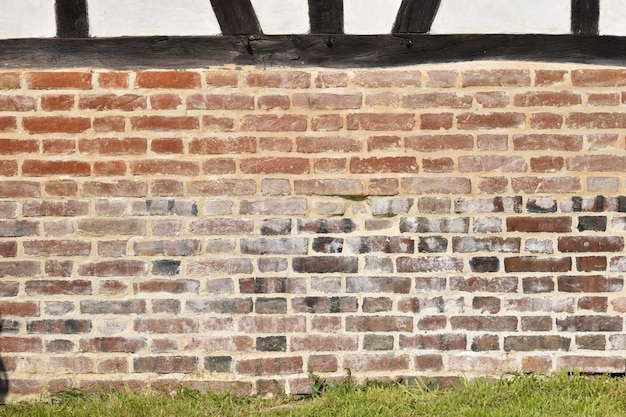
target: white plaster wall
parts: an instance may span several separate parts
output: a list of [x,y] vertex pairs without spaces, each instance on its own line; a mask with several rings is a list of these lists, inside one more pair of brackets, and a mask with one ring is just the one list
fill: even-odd
[[570,33],[570,21],[571,9],[570,0],[442,0],[438,13],[431,29],[431,33],[436,34],[495,33],[520,34],[565,34]]
[[348,34],[387,34],[391,33],[396,17],[398,11],[402,0],[344,0],[344,31]]
[[626,0],[601,0],[600,5],[600,9],[599,30],[601,35],[626,36]]
[[2,8],[0,15],[0,38],[10,39],[11,38],[52,37],[56,36],[56,21],[54,5],[54,1],[48,0],[0,0]]
[[97,37],[134,36],[168,35],[173,36],[188,36],[217,35],[221,33],[219,25],[211,6],[210,1],[205,0],[88,0],[88,13],[90,21],[90,35]]
[[250,0],[253,6],[262,29],[265,34],[304,34],[310,31],[308,0]]

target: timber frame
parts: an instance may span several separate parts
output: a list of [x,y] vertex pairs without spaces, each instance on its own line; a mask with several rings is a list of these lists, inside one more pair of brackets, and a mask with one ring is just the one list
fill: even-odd
[[566,35],[428,35],[441,0],[403,0],[390,35],[344,35],[343,0],[309,0],[310,35],[264,35],[250,0],[210,0],[223,34],[222,36],[89,38],[89,20],[86,0],[56,0],[57,37],[46,39],[14,39],[0,40],[0,63],[3,68],[51,68],[74,67],[135,68],[185,68],[224,64],[270,66],[376,67],[477,60],[523,60],[626,65],[626,37],[598,36],[599,0],[571,0],[571,33]]

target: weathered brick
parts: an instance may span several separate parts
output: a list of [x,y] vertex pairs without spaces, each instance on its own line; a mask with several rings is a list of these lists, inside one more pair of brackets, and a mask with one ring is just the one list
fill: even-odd
[[496,277],[492,278],[482,277],[473,277],[469,278],[461,277],[450,277],[450,288],[455,291],[472,292],[512,293],[517,292],[518,286],[518,279],[515,277]]
[[310,256],[308,257],[296,257],[292,260],[294,272],[303,273],[331,273],[335,272],[352,273],[356,273],[358,270],[358,258],[354,257],[316,256]]
[[415,125],[415,115],[412,113],[352,113],[347,115],[347,129],[350,130],[387,131],[393,131],[400,130],[409,131],[413,129]]
[[255,108],[254,101],[254,96],[250,95],[234,93],[236,94],[197,94],[186,97],[186,105],[188,110],[252,110]]
[[581,151],[583,144],[583,135],[551,134],[515,134],[513,137],[513,141],[514,149],[519,150],[543,150],[566,151]]
[[471,181],[469,178],[461,177],[453,177],[445,178],[433,177],[429,178],[425,177],[412,177],[408,178],[402,178],[400,184],[403,192],[409,194],[438,194],[442,193],[449,194],[469,194],[471,191]]
[[610,277],[599,275],[590,275],[586,276],[558,276],[558,290],[564,292],[598,293],[599,292],[617,292],[622,290],[624,285],[623,277]]
[[571,343],[571,339],[568,337],[544,335],[546,336],[506,336],[504,339],[504,349],[506,352],[517,351],[536,352],[534,351],[569,351]]
[[469,237],[453,237],[452,242],[452,247],[454,252],[463,253],[488,252],[513,253],[520,253],[521,238],[479,237]]
[[435,108],[439,107],[460,108],[466,109],[472,107],[473,99],[471,95],[460,95],[448,92],[438,92],[436,93],[428,93],[404,95],[402,98],[403,107],[415,109],[422,108]]
[[311,84],[311,74],[303,71],[264,71],[245,74],[244,79],[245,84],[251,87],[280,88],[309,88]]
[[422,257],[399,257],[396,262],[397,271],[402,273],[407,272],[461,272],[463,269],[463,261],[461,258],[440,256],[424,256]]
[[287,115],[271,115],[247,115],[242,118],[241,123],[241,130],[244,131],[271,132],[301,132],[306,131],[308,123],[307,116],[303,115],[285,114]]
[[531,82],[530,71],[526,70],[504,69],[500,69],[496,70],[479,70],[465,71],[461,73],[461,83],[462,87],[492,86],[495,87],[516,87],[529,86]]
[[501,113],[491,113],[485,114],[467,113],[459,114],[457,117],[457,124],[459,129],[467,130],[482,129],[523,128],[526,124],[526,117],[523,113],[509,112],[503,112]]
[[534,91],[514,95],[514,105],[518,107],[539,107],[543,106],[562,107],[580,105],[582,102],[581,95],[567,91]]
[[556,318],[556,324],[558,331],[593,332],[599,332],[622,331],[623,327],[623,319],[620,317],[598,316],[570,316],[566,318]]

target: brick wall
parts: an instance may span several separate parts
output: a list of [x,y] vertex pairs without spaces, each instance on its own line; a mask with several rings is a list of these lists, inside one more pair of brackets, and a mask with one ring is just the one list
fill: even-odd
[[587,372],[624,373],[626,343],[624,278],[626,256],[622,256],[626,224],[625,70],[524,63],[444,64],[391,70],[298,70],[226,69],[120,72],[104,70],[0,71],[0,353],[13,395],[29,395],[68,387],[129,386],[134,389],[173,389],[180,381],[192,387],[245,393],[307,392],[307,370],[328,377],[341,377],[349,368],[356,378],[490,376],[516,371],[548,373],[561,368],[579,368]]

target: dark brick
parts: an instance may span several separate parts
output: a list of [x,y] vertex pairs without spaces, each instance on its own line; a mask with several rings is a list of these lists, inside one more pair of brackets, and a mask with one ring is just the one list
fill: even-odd
[[555,287],[554,277],[526,277],[528,278],[523,278],[522,282],[523,292],[527,294],[553,292]]
[[257,298],[255,302],[255,312],[259,314],[285,314],[287,311],[287,300],[284,298]]
[[178,275],[180,272],[181,260],[162,259],[157,260],[152,260],[152,274],[162,276],[171,276]]
[[602,231],[602,232],[606,231],[607,221],[607,216],[580,216],[578,220],[578,230],[582,232],[583,231]]
[[448,247],[448,240],[441,236],[430,236],[426,237],[420,237],[418,245],[418,251],[422,253],[439,253],[446,252]]
[[211,372],[225,373],[230,372],[231,368],[232,360],[232,356],[209,356],[204,358],[204,367]]
[[256,337],[256,351],[282,352],[286,352],[286,336],[269,336],[267,337]]
[[294,312],[320,314],[351,312],[356,312],[358,308],[358,301],[357,297],[304,297],[302,298],[294,298],[292,301],[292,308]]
[[312,256],[308,257],[295,257],[293,260],[293,268],[294,272],[303,273],[354,273],[358,272],[358,258],[354,257],[342,257],[320,256]]
[[575,338],[576,344],[578,349],[591,350],[606,350],[606,337],[603,335],[580,335]]
[[315,252],[322,253],[342,253],[343,250],[344,240],[343,238],[325,237],[318,237],[313,240],[312,248]]
[[532,351],[569,351],[571,343],[571,338],[559,336],[541,335],[543,336],[506,336],[504,339],[504,349],[506,352],[515,351],[534,352]]
[[394,346],[394,336],[390,335],[381,335],[365,334],[363,342],[363,350],[392,350]]
[[500,268],[500,263],[499,258],[495,257],[475,257],[470,259],[469,263],[472,272],[486,273],[487,272],[498,272]]
[[472,351],[478,352],[483,351],[494,351],[500,349],[499,337],[496,335],[484,335],[478,336],[473,338],[472,342],[470,347]]

